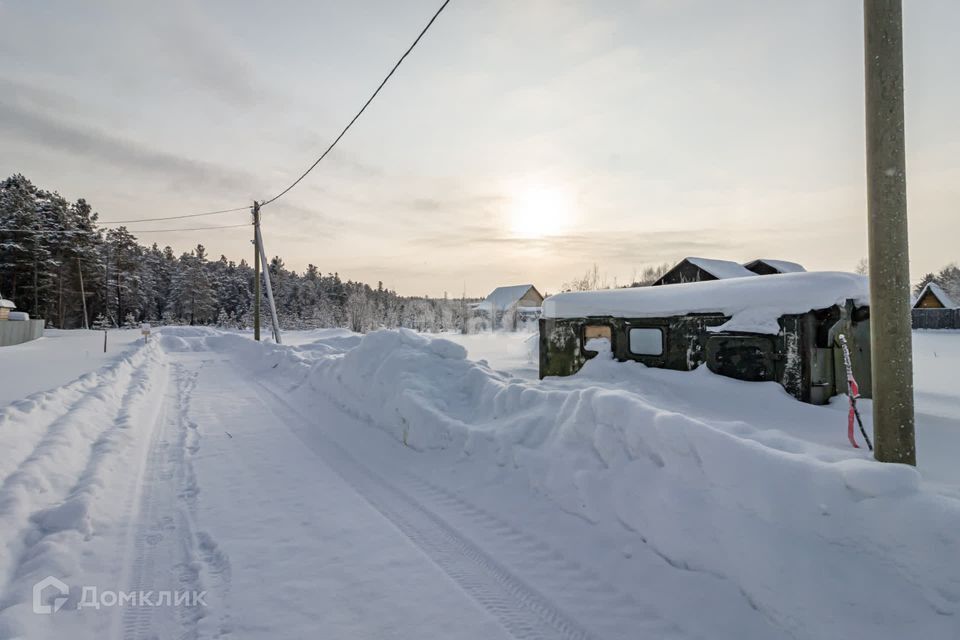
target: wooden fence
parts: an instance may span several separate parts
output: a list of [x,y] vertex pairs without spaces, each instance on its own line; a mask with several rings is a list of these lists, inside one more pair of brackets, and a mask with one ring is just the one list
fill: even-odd
[[960,329],[960,309],[912,309],[912,325],[914,329]]
[[4,320],[0,320],[0,347],[10,346],[36,339],[42,336],[45,323],[45,320],[41,319],[21,321]]

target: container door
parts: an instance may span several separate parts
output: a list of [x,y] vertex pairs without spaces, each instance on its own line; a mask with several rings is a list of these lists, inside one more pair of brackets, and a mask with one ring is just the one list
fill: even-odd
[[746,381],[776,381],[775,358],[775,346],[773,338],[764,336],[737,336],[715,335],[707,339],[707,367],[715,373]]

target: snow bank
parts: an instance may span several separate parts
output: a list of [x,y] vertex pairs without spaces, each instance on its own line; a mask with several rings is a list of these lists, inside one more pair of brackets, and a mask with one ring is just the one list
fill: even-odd
[[[372,332],[347,351],[323,356],[289,347],[262,345],[232,335],[205,339],[211,347],[226,349],[281,378],[289,396],[318,393],[414,450],[449,450],[503,473],[522,473],[536,491],[589,522],[622,525],[671,566],[732,581],[755,609],[796,638],[851,637],[956,637],[960,631],[960,541],[951,533],[960,529],[960,501],[933,492],[912,467],[878,464],[851,450],[822,451],[798,437],[742,422],[719,423],[692,417],[680,408],[683,402],[695,402],[683,388],[669,390],[670,372],[654,372],[634,363],[591,360],[579,375],[554,384],[524,381],[467,359],[463,346],[401,330]],[[727,381],[698,370],[681,378],[736,403],[755,392],[789,412],[797,403],[771,387]],[[659,374],[661,383],[632,391],[599,384],[611,376],[629,378],[633,370]],[[809,415],[834,418],[834,408],[802,407]],[[738,399],[737,389],[751,390]]]
[[23,631],[35,617],[29,606],[32,585],[49,574],[67,579],[79,572],[78,543],[100,534],[101,525],[112,518],[116,505],[103,503],[103,493],[117,474],[132,466],[129,459],[135,442],[144,440],[143,431],[151,425],[164,393],[164,359],[156,343],[139,347],[109,366],[55,390],[35,394],[0,411],[0,474],[3,478],[0,495],[0,592],[7,594],[0,608],[0,637],[28,637]]
[[[798,637],[857,636],[873,625],[878,636],[890,635],[891,629],[942,638],[946,629],[960,629],[955,615],[960,607],[960,545],[955,537],[941,534],[960,528],[960,503],[922,490],[917,472],[912,468],[856,458],[829,462],[732,434],[629,393],[588,385],[563,392],[512,379],[466,359],[459,346],[402,331],[373,333],[339,359],[318,362],[311,374],[310,385],[415,449],[454,447],[471,456],[488,456],[492,462],[523,469],[532,485],[566,509],[594,522],[613,518],[635,531],[673,566],[719,575],[735,582],[754,605]],[[870,584],[871,598],[860,596],[865,584]],[[611,362],[605,367],[630,366]]]
[[661,317],[692,313],[719,313],[732,318],[722,329],[776,334],[779,330],[776,319],[785,314],[804,313],[811,310],[824,308],[853,299],[858,304],[869,304],[868,280],[865,276],[839,272],[815,272],[811,273],[792,273],[650,287],[641,287],[600,291],[564,293],[549,297],[544,301],[543,314],[545,318],[570,318],[591,316],[642,317]]
[[0,407],[39,392],[57,388],[68,384],[84,375],[115,363],[143,343],[140,331],[116,329],[109,330],[107,353],[103,352],[104,332],[92,330],[69,330],[46,329],[42,338],[13,346],[3,347],[0,351],[0,362],[3,368],[0,387]]

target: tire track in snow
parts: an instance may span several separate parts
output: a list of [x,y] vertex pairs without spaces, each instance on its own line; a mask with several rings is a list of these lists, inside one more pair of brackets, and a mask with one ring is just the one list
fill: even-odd
[[0,412],[0,433],[4,434],[3,442],[5,453],[0,470],[5,482],[25,460],[35,453],[38,444],[46,437],[57,422],[77,409],[87,398],[87,394],[96,388],[102,381],[97,374],[89,374],[63,388],[44,392],[23,400],[12,403]]
[[[0,491],[0,568],[3,572],[3,584],[9,588],[11,580],[18,576],[26,548],[37,541],[28,532],[38,529],[40,537],[66,529],[76,529],[85,534],[89,533],[86,522],[89,500],[68,500],[80,495],[86,477],[90,489],[95,489],[94,478],[104,452],[98,450],[98,445],[104,446],[105,440],[126,414],[133,399],[141,393],[151,372],[151,352],[142,349],[113,367],[107,376],[95,376],[101,386],[87,392],[62,415],[51,422],[30,453],[4,481]],[[75,450],[86,447],[89,452],[85,457],[75,455]]]
[[140,490],[138,513],[128,553],[130,557],[127,590],[136,592],[181,591],[201,592],[213,587],[214,592],[208,601],[209,607],[132,607],[125,610],[114,635],[125,640],[150,640],[169,637],[191,639],[201,637],[201,625],[208,617],[215,627],[211,632],[212,637],[227,637],[230,632],[229,602],[230,561],[208,534],[197,530],[195,512],[199,490],[191,459],[199,449],[199,428],[188,416],[191,397],[197,383],[198,371],[186,373],[180,365],[174,365],[175,393],[166,398],[167,414],[156,432],[148,454]]
[[[550,600],[434,512],[400,488],[391,484],[361,463],[333,439],[322,432],[277,393],[265,385],[257,385],[292,418],[292,422],[308,426],[306,433],[294,428],[293,433],[375,508],[392,523],[468,594],[496,618],[509,633],[520,640],[593,640],[597,637]],[[564,586],[582,596],[597,583],[567,562]],[[540,542],[536,546],[552,556],[560,555]],[[579,587],[581,579],[586,581],[587,589]],[[630,637],[635,637],[636,625]]]
[[[564,608],[581,612],[592,620],[604,637],[623,635],[625,628],[630,630],[627,637],[634,638],[641,629],[650,637],[659,638],[684,634],[679,626],[663,619],[658,612],[629,596],[604,580],[599,574],[571,560],[542,540],[498,516],[435,484],[405,471],[404,475],[418,495],[431,496],[434,504],[439,505],[455,517],[447,519],[467,522],[471,531],[484,531],[483,540],[501,539],[508,542],[500,548],[511,566],[520,566],[539,583],[549,585],[562,594]],[[571,594],[568,590],[570,583],[578,587]]]
[[69,416],[81,406],[98,387],[111,384],[121,378],[123,369],[128,365],[137,367],[145,356],[143,346],[124,356],[119,360],[96,371],[87,373],[61,387],[36,393],[12,403],[0,410],[0,444],[5,454],[0,461],[0,473],[6,481],[24,461],[31,457],[58,422]]

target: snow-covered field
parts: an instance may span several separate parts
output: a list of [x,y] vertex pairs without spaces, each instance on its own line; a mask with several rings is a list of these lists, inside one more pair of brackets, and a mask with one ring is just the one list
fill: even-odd
[[[796,402],[776,385],[738,382],[702,371],[679,373],[595,359],[577,377],[537,381],[535,343],[528,334],[427,337],[402,330],[361,336],[338,330],[285,333],[286,345],[256,344],[247,335],[184,327],[163,329],[148,346],[112,331],[113,352],[102,355],[102,334],[70,332],[0,351],[3,382],[0,411],[0,638],[842,638],[960,638],[960,473],[953,457],[960,446],[960,332],[915,333],[920,470],[878,463],[846,444],[844,404],[815,407]],[[71,588],[64,603],[53,585],[33,599],[33,585],[51,575]],[[59,603],[56,614],[34,613],[34,606]],[[188,607],[189,596],[201,594],[203,603]]]
[[84,374],[115,362],[142,340],[140,330],[114,330],[109,332],[107,349],[104,353],[104,336],[102,331],[84,330],[63,331],[48,328],[41,339],[9,347],[3,347],[0,351],[0,365],[3,371],[3,382],[0,386],[0,407],[39,391],[53,389],[72,381]]

